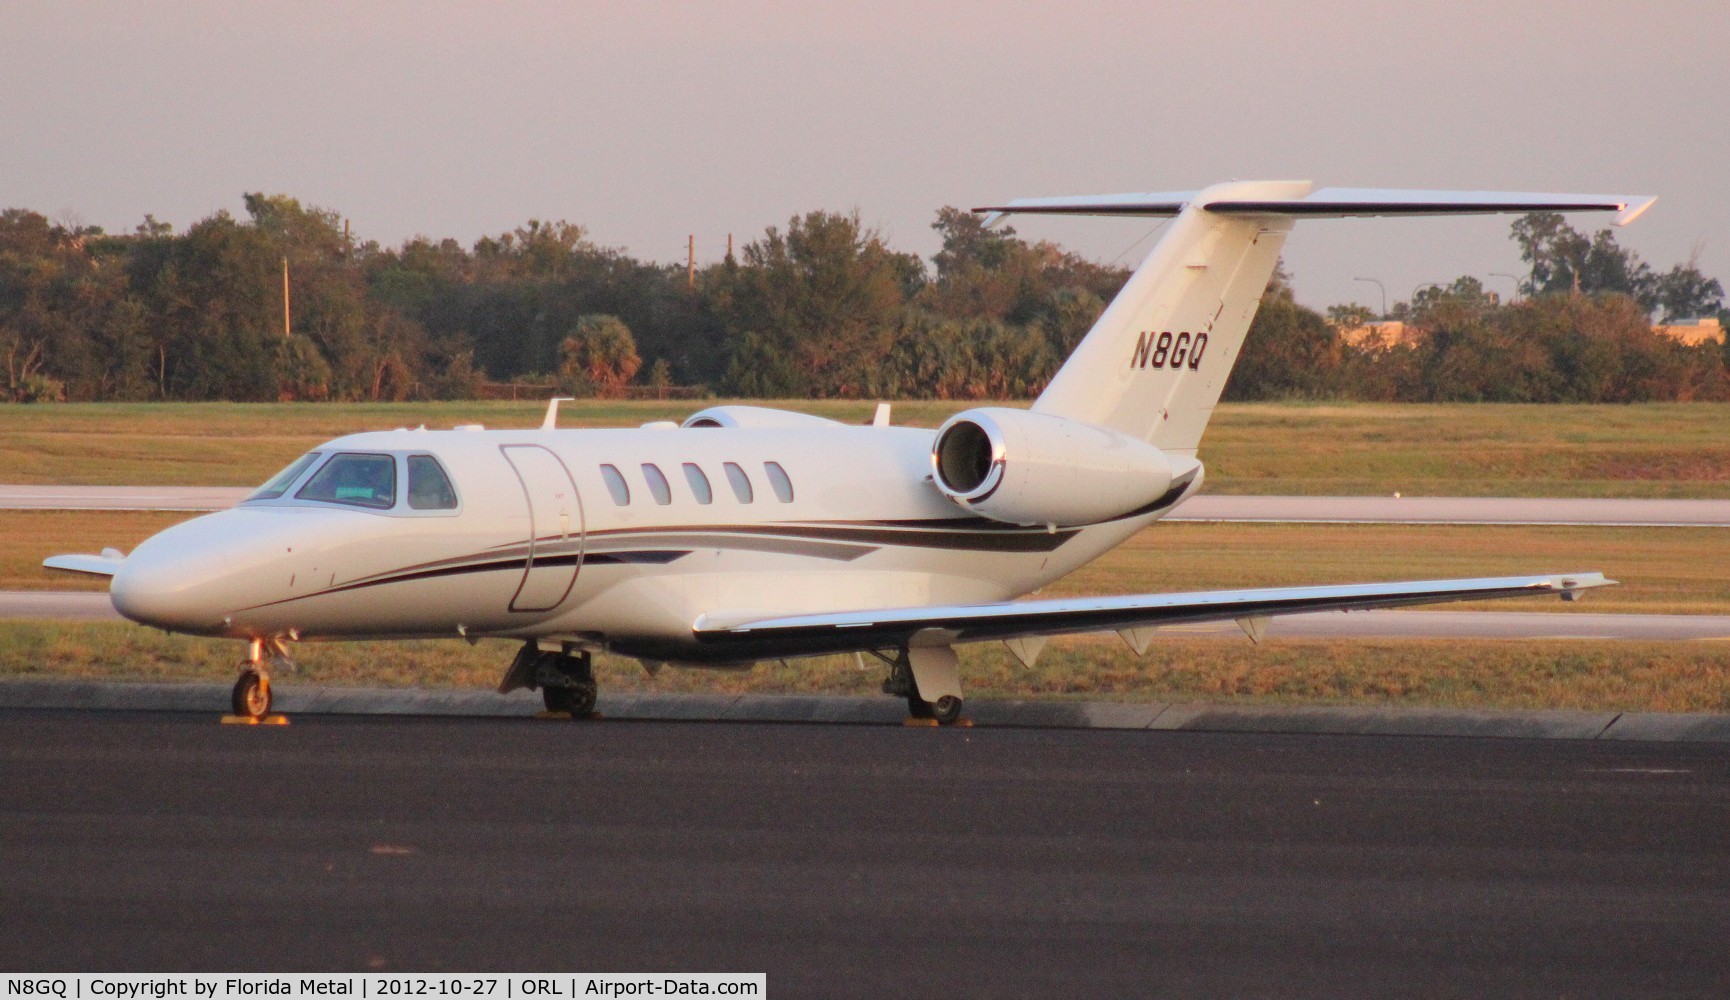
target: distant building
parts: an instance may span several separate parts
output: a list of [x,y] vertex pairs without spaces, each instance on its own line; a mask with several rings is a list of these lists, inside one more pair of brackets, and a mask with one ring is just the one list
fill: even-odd
[[[1424,342],[1427,333],[1422,327],[1400,321],[1373,321],[1367,323],[1352,325],[1335,324],[1334,329],[1346,344],[1361,349],[1389,349],[1395,347],[1416,347]],[[1709,343],[1723,345],[1726,341],[1726,331],[1718,318],[1708,317],[1652,326],[1655,334],[1673,339],[1687,346]]]
[[1399,346],[1416,346],[1422,342],[1424,330],[1401,321],[1373,321],[1358,325],[1339,325],[1334,328],[1344,343],[1362,349],[1387,349]]
[[1652,327],[1656,334],[1674,339],[1689,347],[1705,343],[1725,344],[1726,335],[1718,318],[1711,317],[1682,321]]

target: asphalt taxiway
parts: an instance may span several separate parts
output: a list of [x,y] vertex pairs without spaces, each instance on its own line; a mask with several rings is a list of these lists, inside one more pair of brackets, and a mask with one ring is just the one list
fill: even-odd
[[0,940],[0,967],[36,970],[765,970],[774,996],[1724,996],[1730,986],[1730,748],[1723,745],[1037,729],[609,722],[300,716],[288,727],[219,727],[211,715],[0,711],[0,911],[12,915]]

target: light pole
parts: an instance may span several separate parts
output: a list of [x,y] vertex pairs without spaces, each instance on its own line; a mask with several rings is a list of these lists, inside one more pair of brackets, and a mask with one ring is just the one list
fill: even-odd
[[1381,293],[1382,307],[1380,318],[1384,320],[1387,318],[1387,300],[1385,287],[1381,281],[1377,279],[1368,277],[1354,277],[1352,280],[1372,283],[1376,284]]
[[1490,272],[1490,276],[1508,278],[1513,284],[1514,290],[1513,296],[1509,299],[1510,302],[1517,301],[1519,296],[1519,278],[1515,275],[1502,272]]

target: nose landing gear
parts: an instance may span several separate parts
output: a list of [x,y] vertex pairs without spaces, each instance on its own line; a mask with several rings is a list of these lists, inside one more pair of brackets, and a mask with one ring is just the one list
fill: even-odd
[[[247,660],[242,662],[239,676],[231,692],[232,715],[223,717],[224,723],[259,724],[287,724],[286,716],[270,714],[272,695],[268,665],[283,669],[292,668],[293,662],[287,655],[286,645],[280,637],[267,640],[255,638],[250,641]],[[265,655],[268,650],[272,654],[267,661]]]

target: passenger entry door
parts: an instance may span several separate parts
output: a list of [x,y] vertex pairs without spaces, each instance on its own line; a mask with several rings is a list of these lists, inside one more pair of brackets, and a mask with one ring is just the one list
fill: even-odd
[[503,445],[500,449],[514,470],[522,488],[530,519],[527,563],[523,578],[508,607],[512,612],[545,612],[557,608],[568,596],[575,582],[583,557],[583,517],[580,499],[568,468],[551,450],[538,445]]

